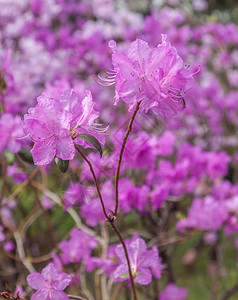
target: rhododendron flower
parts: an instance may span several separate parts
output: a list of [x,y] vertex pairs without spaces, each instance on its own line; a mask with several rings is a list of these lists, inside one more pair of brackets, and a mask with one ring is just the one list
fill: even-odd
[[180,231],[184,230],[186,228],[198,228],[202,230],[210,230],[214,231],[220,229],[223,224],[227,219],[229,215],[227,207],[225,202],[218,201],[209,195],[204,198],[206,199],[194,198],[192,205],[189,209],[187,218],[180,220],[177,224],[177,230]]
[[[86,96],[82,99],[71,89],[64,92],[60,99],[60,100],[63,105],[65,110],[66,110],[72,115],[72,119],[69,126],[73,129],[70,136],[75,137],[79,134],[84,133],[92,135],[103,145],[105,142],[105,138],[103,134],[109,127],[103,127],[102,124],[96,123],[95,120],[99,117],[100,113],[94,110],[95,103],[92,98],[91,92],[88,89],[86,92]],[[87,147],[88,143],[87,142],[77,138],[74,138],[74,143],[82,145],[82,146]]]
[[95,238],[91,236],[87,233],[83,231],[76,228],[73,228],[70,233],[70,239],[67,241],[62,241],[60,244],[60,248],[62,252],[61,256],[63,263],[75,262],[79,262],[82,258],[86,264],[88,262],[87,261],[91,254],[92,249],[93,249],[97,246],[97,242]]
[[[152,279],[152,273],[157,278],[161,278],[161,260],[158,254],[158,249],[155,247],[152,248],[152,250],[147,250],[146,244],[143,239],[138,238],[129,243],[127,241],[127,248],[130,261],[132,274],[134,278],[134,281],[142,285],[146,285],[150,283]],[[116,248],[116,253],[120,260],[120,265],[116,269],[114,273],[114,278],[118,281],[123,281],[129,279],[128,267],[124,251],[122,245],[118,245]]]
[[80,133],[84,133],[93,135],[103,144],[105,138],[100,136],[107,128],[100,129],[100,124],[94,123],[95,118],[99,117],[99,113],[96,113],[93,108],[95,104],[92,99],[90,91],[86,91],[87,95],[81,102],[72,89],[63,94],[60,100],[50,98],[48,99],[43,93],[37,100],[38,103],[35,108],[29,109],[28,114],[24,115],[23,129],[26,134],[28,134],[35,143],[33,149],[31,150],[34,162],[37,165],[44,165],[48,164],[53,160],[55,156],[63,160],[72,160],[75,155],[75,150],[74,143],[85,146],[87,143],[75,137]]
[[113,51],[112,60],[114,70],[108,73],[108,78],[104,80],[104,85],[110,85],[115,83],[115,105],[120,99],[129,104],[129,109],[132,109],[138,102],[142,100],[141,106],[146,113],[152,106],[155,112],[164,117],[167,117],[176,114],[177,111],[185,108],[184,94],[193,84],[193,74],[187,69],[183,68],[183,61],[177,53],[177,50],[170,43],[166,41],[166,35],[162,35],[162,43],[155,48],[151,48],[145,41],[138,39],[131,44],[125,53],[118,52],[115,41],[110,41],[109,44]]
[[31,300],[51,300],[55,299],[62,300],[67,300],[70,298],[62,291],[71,283],[71,276],[63,272],[58,272],[52,263],[51,263],[42,270],[41,274],[36,272],[30,274],[27,278],[28,285],[38,291],[31,296]]
[[73,206],[78,203],[82,202],[83,198],[83,186],[79,184],[75,183],[71,183],[71,184],[66,191],[64,195],[64,210],[67,210],[68,208]]
[[15,245],[12,241],[8,241],[4,243],[3,248],[6,252],[10,252],[14,250],[15,249]]
[[14,164],[7,167],[7,175],[12,178],[13,182],[15,183],[13,184],[18,184],[23,182],[23,181],[27,179],[27,175],[23,172],[22,172],[20,168],[18,168],[16,164]]
[[23,135],[24,133],[22,132],[21,123],[21,118],[18,116],[14,116],[8,113],[6,113],[1,116],[0,121],[0,153],[5,148],[7,148],[9,152],[17,153],[21,148],[21,144],[22,144],[20,139]]
[[35,108],[30,108],[27,115],[24,116],[23,131],[28,134],[35,143],[33,149],[31,150],[34,162],[37,165],[45,165],[50,163],[54,158],[56,156],[64,160],[70,160],[74,158],[75,153],[75,149],[73,141],[70,135],[70,122],[72,118],[71,114],[64,110],[63,105],[58,100],[52,99],[48,99],[42,94],[37,100],[38,103]]
[[172,283],[171,283],[166,286],[166,287],[159,295],[159,300],[185,300],[187,296],[187,290],[184,288],[179,287],[175,285]]

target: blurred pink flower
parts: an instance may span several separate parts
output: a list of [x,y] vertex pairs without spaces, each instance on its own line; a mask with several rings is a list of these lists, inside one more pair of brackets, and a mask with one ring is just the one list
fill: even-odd
[[38,291],[31,296],[31,300],[49,300],[54,299],[63,300],[67,300],[70,298],[62,291],[70,284],[71,280],[71,276],[65,273],[57,271],[52,263],[51,263],[42,270],[41,274],[36,272],[30,274],[27,278],[28,285],[34,289]]
[[185,288],[181,288],[172,283],[169,283],[163,291],[159,294],[159,298],[157,299],[164,300],[185,300],[187,296],[187,290]]

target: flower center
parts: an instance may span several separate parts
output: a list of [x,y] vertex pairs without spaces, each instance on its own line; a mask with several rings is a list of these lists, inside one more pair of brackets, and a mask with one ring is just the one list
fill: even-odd
[[77,130],[78,126],[77,124],[72,130],[70,134],[70,135],[73,140],[76,136],[77,134],[76,128]]
[[135,265],[131,267],[132,275],[134,279],[136,276],[137,266]]

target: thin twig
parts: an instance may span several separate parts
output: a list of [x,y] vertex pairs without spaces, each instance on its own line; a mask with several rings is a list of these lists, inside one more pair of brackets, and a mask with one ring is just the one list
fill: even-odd
[[80,296],[72,295],[68,295],[69,298],[73,299],[86,300],[88,300]]
[[[104,214],[107,220],[111,225],[118,236],[123,247],[125,254],[128,266],[128,269],[134,297],[134,300],[137,300],[137,298],[134,280],[131,269],[130,264],[129,256],[127,251],[125,243],[116,225],[115,224],[115,214],[112,215],[114,216],[108,215],[107,214],[105,208],[104,202],[100,191],[98,182],[93,168],[91,163],[79,148],[75,145],[76,150],[77,150],[85,161],[86,161],[90,168],[90,170],[93,176],[95,185],[101,202]],[[138,111],[140,102],[139,102],[133,115],[134,117],[131,118],[130,124],[128,128],[129,132],[128,133],[129,136],[130,129],[129,131],[129,127],[131,127],[137,111]]]
[[36,272],[34,268],[30,262],[26,258],[25,252],[24,249],[23,242],[21,236],[19,232],[15,232],[14,235],[19,256],[21,260],[21,261],[30,273],[35,272]]
[[117,284],[117,285],[112,294],[111,299],[112,300],[116,300],[118,295],[120,291],[123,286],[122,284]]
[[83,293],[89,300],[95,300],[94,296],[91,293],[88,289],[87,286],[86,281],[86,277],[85,266],[83,265],[81,265],[79,273],[80,277],[80,282]]
[[20,224],[17,229],[18,232],[21,233],[24,242],[26,232],[31,224],[42,215],[42,211],[37,207],[36,207],[28,214]]
[[126,248],[125,242],[124,241],[115,223],[115,221],[113,218],[111,222],[110,220],[110,223],[114,230],[118,236],[123,247],[126,258],[127,263],[128,265],[128,269],[133,292],[134,300],[137,300],[136,290],[133,276],[132,274],[130,262],[128,252]]
[[[24,260],[27,260],[27,262],[35,264],[40,263],[47,261],[48,261],[52,258],[51,253],[54,249],[53,248],[50,252],[44,255],[38,257],[34,257],[26,256],[28,257]],[[8,257],[15,261],[23,263],[22,259],[18,256],[10,252],[4,251],[2,252]],[[23,242],[22,243],[23,245]]]
[[238,292],[238,284],[235,285],[223,293],[221,297],[220,296],[220,300],[226,300],[231,296],[237,292]]
[[100,190],[98,182],[92,165],[91,163],[80,149],[76,144],[75,147],[76,149],[82,157],[87,163],[93,176],[94,181],[97,191],[102,207],[104,215],[105,215],[106,219],[110,218],[109,217],[106,211],[106,210],[102,196]]
[[115,178],[115,205],[114,216],[117,217],[118,211],[119,202],[118,199],[118,187],[120,172],[121,164],[124,151],[127,141],[129,135],[132,129],[132,126],[136,115],[139,109],[140,104],[142,100],[138,102],[136,107],[130,120],[129,123],[126,134],[125,135],[121,148],[119,156]]
[[5,191],[6,182],[7,168],[7,160],[5,159],[2,164],[3,167],[2,172],[1,189],[0,200],[0,204],[1,204],[4,197]]
[[[103,239],[96,234],[96,232],[84,225],[81,220],[79,216],[75,210],[71,207],[67,209],[67,211],[74,221],[77,227],[78,228],[86,232],[90,235],[94,237],[100,244],[103,244]],[[63,205],[61,200],[59,196],[43,186],[43,185],[37,182],[33,181],[32,180],[32,185],[33,185],[42,192],[53,201],[53,202],[62,207]]]
[[[105,223],[100,223],[101,232],[104,242],[104,243],[102,246],[102,250],[101,257],[102,259],[106,259],[108,248],[109,241],[109,237],[107,229],[105,225]],[[107,278],[106,274],[104,272],[101,277],[101,281],[102,299],[105,300],[110,300],[110,294],[108,289]]]
[[38,174],[39,170],[37,167],[28,177],[23,183],[19,186],[18,187],[8,198],[5,202],[1,204],[3,205],[7,204],[7,203],[15,198],[30,182],[34,177]]

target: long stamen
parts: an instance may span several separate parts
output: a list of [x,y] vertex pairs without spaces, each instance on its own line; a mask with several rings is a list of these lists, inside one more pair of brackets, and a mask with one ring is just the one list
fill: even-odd
[[96,132],[104,134],[102,133],[104,133],[108,130],[109,126],[109,125],[105,127],[98,127],[103,125],[95,123],[91,125],[90,128],[91,129]]
[[22,137],[14,137],[12,134],[12,138],[16,140],[21,140],[26,138],[29,137],[29,134],[26,135]]
[[108,78],[106,78],[102,77],[99,73],[98,77],[101,81],[96,80],[95,76],[93,75],[94,80],[99,84],[103,86],[110,86],[114,84],[115,84],[115,80],[116,74],[110,75],[109,74]]
[[[186,103],[184,98],[182,97],[181,96],[180,101],[177,101],[170,97],[168,98],[171,100],[178,110],[183,111],[186,107]],[[183,102],[181,103],[183,103],[183,107],[182,108],[177,105],[179,103]]]

